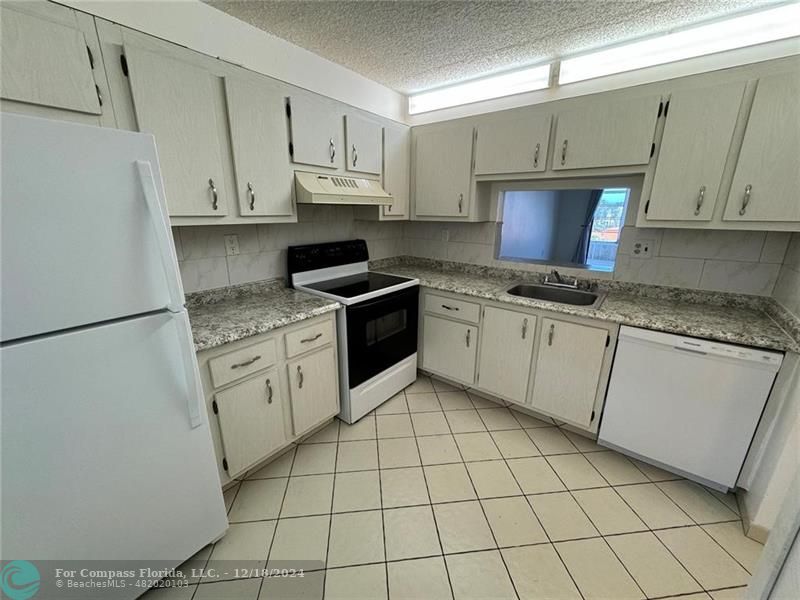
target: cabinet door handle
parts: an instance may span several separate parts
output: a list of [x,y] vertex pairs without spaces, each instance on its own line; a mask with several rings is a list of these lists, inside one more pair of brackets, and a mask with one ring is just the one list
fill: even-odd
[[462,212],[463,200],[463,193],[459,193],[458,208],[458,212],[460,213]]
[[695,216],[698,216],[700,214],[702,205],[703,205],[705,192],[706,192],[706,186],[700,186],[699,192],[694,213]]
[[324,333],[320,332],[315,335],[315,336],[308,338],[301,339],[301,343],[309,343],[314,341],[320,338],[323,334]]
[[261,355],[257,355],[252,358],[242,362],[231,365],[230,369],[236,369],[248,366],[252,364],[261,359]]
[[469,328],[466,333],[466,347],[469,348],[470,346],[471,335],[471,331]]
[[528,326],[528,320],[526,317],[523,321],[522,330],[522,340],[526,339],[527,330]]
[[552,346],[553,341],[554,337],[554,328],[555,328],[554,324],[551,324],[550,327],[548,335],[548,346]]
[[253,186],[251,182],[248,182],[247,186],[248,190],[248,195],[250,199],[249,203],[249,207],[252,212],[254,210],[255,202],[256,197]]
[[268,377],[266,380],[267,400],[268,404],[271,404],[273,400],[273,389],[271,385],[271,381]]
[[330,138],[329,143],[329,150],[330,162],[333,163],[334,161],[335,156],[336,152],[335,144],[333,138]]
[[300,365],[297,366],[298,380],[298,389],[302,389],[304,381],[304,376]]
[[537,168],[538,166],[540,150],[540,143],[537,143],[535,147],[534,157],[533,160],[533,164],[534,168]]
[[566,138],[563,142],[562,148],[561,159],[561,166],[565,165],[567,152],[568,145],[568,141]]
[[352,146],[353,160],[353,167],[356,167],[358,158],[357,149],[355,145]]
[[441,307],[447,310],[454,311],[459,311],[460,309],[459,307],[455,307],[444,304],[441,304]]
[[213,210],[218,210],[218,193],[214,183],[213,179],[209,178],[208,183],[212,196],[212,206]]
[[741,216],[745,215],[747,207],[749,203],[751,195],[752,185],[748,184],[745,187],[745,188],[741,207],[739,211],[739,215]]

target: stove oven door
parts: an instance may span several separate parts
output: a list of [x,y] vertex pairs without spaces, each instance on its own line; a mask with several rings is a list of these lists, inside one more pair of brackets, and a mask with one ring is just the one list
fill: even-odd
[[349,381],[349,387],[352,389],[411,355],[417,351],[419,288],[414,286],[367,301],[346,307],[347,339],[347,354]]

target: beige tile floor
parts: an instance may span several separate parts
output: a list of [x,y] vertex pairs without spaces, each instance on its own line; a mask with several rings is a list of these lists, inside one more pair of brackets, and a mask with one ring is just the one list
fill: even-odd
[[744,590],[762,547],[744,535],[736,500],[596,445],[592,440],[556,426],[551,420],[526,415],[423,375],[415,383],[353,426],[335,421],[225,493],[232,528],[221,541],[191,559],[193,566],[213,566],[218,559],[252,560],[254,565],[284,567],[300,559],[311,569],[303,578],[257,578],[196,584],[179,590],[150,592],[148,598],[239,598],[257,600],[288,598],[436,599],[441,598],[665,599],[679,596],[685,600],[736,598]]

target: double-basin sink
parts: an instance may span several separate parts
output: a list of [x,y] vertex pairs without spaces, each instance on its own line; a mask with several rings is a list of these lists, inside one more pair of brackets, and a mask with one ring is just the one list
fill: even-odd
[[523,283],[518,283],[505,290],[509,295],[520,297],[536,299],[548,302],[559,303],[580,306],[584,306],[590,308],[598,308],[605,297],[605,292],[597,292],[587,291],[566,287],[560,287],[552,285]]

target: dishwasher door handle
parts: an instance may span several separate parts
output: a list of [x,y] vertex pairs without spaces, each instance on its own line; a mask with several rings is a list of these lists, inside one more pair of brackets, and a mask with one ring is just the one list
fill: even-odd
[[706,356],[708,352],[706,352],[699,350],[692,349],[679,346],[673,346],[672,349],[677,350],[689,353]]

